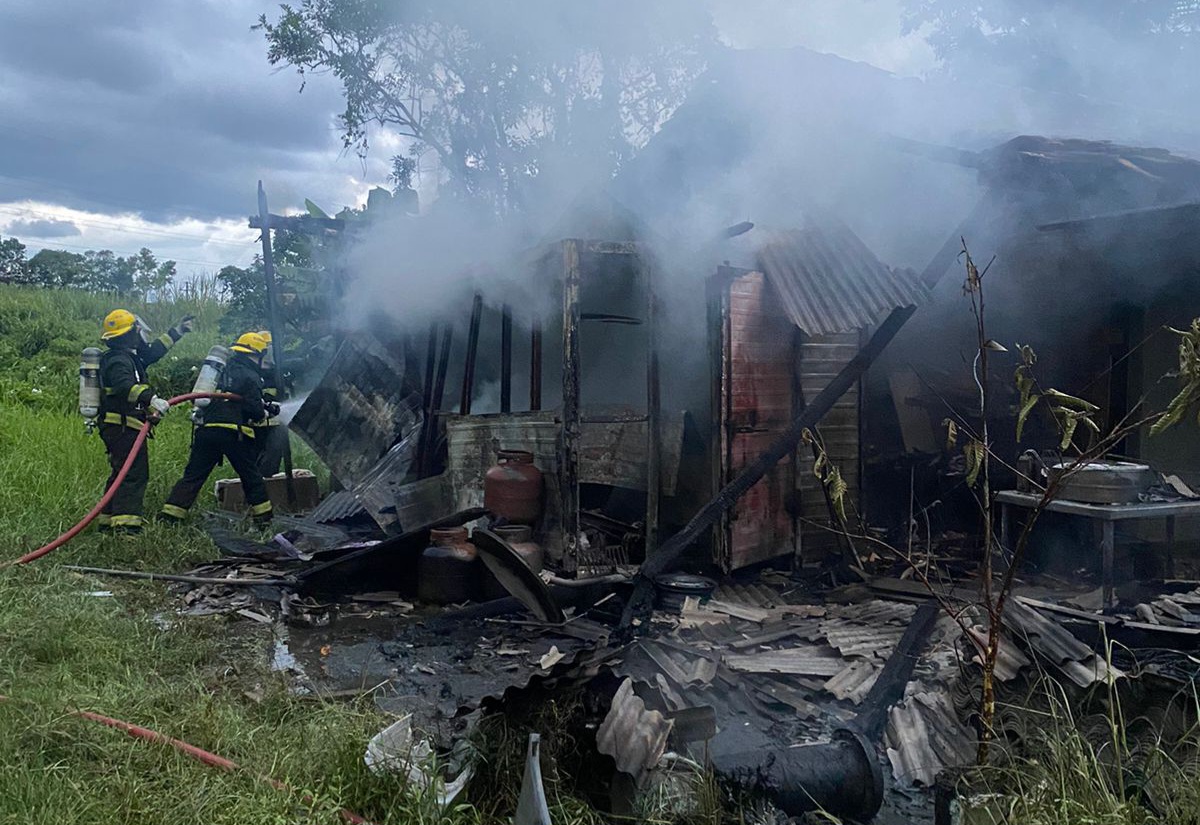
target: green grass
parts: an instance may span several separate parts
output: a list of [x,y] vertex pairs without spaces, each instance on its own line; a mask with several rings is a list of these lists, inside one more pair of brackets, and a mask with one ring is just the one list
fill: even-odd
[[[173,529],[151,525],[141,537],[117,538],[86,532],[64,548],[29,565],[0,570],[0,693],[11,698],[0,704],[0,823],[231,823],[335,823],[341,804],[381,823],[477,821],[470,808],[444,819],[422,796],[408,793],[400,778],[371,776],[361,762],[367,739],[388,722],[371,706],[322,703],[291,696],[282,678],[267,668],[270,629],[222,617],[176,620],[162,584],[100,580],[60,569],[63,563],[171,571],[217,556],[211,541],[196,527]],[[6,538],[0,561],[34,549],[75,523],[101,495],[108,470],[99,436],[87,435],[74,411],[79,349],[95,342],[101,316],[119,303],[103,296],[0,287],[0,534]],[[222,309],[208,301],[187,305],[130,306],[158,330],[189,312],[199,317],[201,326],[150,372],[155,385],[175,393],[191,386],[191,368],[220,337],[215,328]],[[155,729],[234,759],[255,771],[270,774],[313,796],[312,804],[252,780],[198,764],[166,747],[149,744],[66,713],[73,708],[91,710]],[[147,513],[155,511],[186,461],[190,432],[185,413],[168,415],[150,445],[152,479],[146,499]],[[95,590],[115,591],[113,599],[87,595]],[[212,506],[210,484],[198,506]],[[171,620],[166,630],[155,615]]]
[[[1183,687],[1164,707],[1161,693],[1147,702],[1133,686],[1114,685],[1083,698],[1068,693],[1062,685],[1046,677],[1022,703],[1002,709],[1007,726],[1020,734],[1020,748],[1004,753],[989,766],[974,771],[971,787],[985,794],[992,794],[991,809],[999,814],[997,821],[1047,825],[1195,825],[1200,822],[1200,728],[1196,727],[1200,702],[1195,686]],[[1145,711],[1155,711],[1155,719],[1128,717],[1124,706],[1136,701],[1122,696],[1123,690],[1132,694]]]

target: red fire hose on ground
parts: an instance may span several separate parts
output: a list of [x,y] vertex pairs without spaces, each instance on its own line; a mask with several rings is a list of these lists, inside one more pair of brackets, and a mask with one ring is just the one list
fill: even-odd
[[[168,745],[204,764],[231,772],[244,770],[238,763],[180,740],[141,726],[89,711],[74,710],[68,712],[72,715],[93,721],[124,732],[132,737],[155,743]],[[257,779],[281,791],[293,793],[294,789],[281,781],[265,775],[253,774]],[[339,812],[344,821],[353,825],[369,825],[369,821],[343,807]],[[311,802],[313,798],[305,793],[300,796],[306,802]],[[0,701],[10,701],[8,696],[0,695]]]
[[[86,528],[88,524],[96,518],[110,501],[124,480],[133,463],[144,444],[153,425],[153,421],[147,421],[140,429],[136,440],[126,460],[111,486],[88,514],[72,528],[44,546],[28,553],[15,560],[0,565],[0,569],[16,564],[26,564],[39,558],[66,544]],[[173,406],[185,402],[202,398],[236,400],[241,397],[230,393],[187,393],[169,399],[167,403]]]

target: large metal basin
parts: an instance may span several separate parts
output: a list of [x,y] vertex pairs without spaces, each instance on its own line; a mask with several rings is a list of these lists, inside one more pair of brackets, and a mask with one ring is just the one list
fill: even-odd
[[[1147,465],[1130,462],[1110,461],[1097,461],[1084,465],[1073,472],[1060,488],[1059,497],[1066,500],[1100,504],[1123,504],[1138,503],[1141,495],[1149,490],[1156,482],[1156,473]],[[1051,464],[1047,470],[1050,480],[1056,480],[1072,464],[1068,463]]]

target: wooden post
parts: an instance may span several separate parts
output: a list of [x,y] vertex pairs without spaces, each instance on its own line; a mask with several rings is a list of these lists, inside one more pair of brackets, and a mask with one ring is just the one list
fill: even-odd
[[482,310],[482,296],[477,292],[473,301],[469,330],[460,403],[460,414],[465,415],[470,414],[473,394],[475,366]]
[[427,464],[427,454],[432,447],[433,421],[435,414],[433,398],[434,371],[436,366],[437,348],[437,335],[438,329],[437,322],[432,322],[429,327],[427,339],[427,346],[425,366],[423,377],[423,397],[422,401],[424,414],[419,442],[417,446],[416,466],[419,479],[424,476],[424,470]]
[[540,411],[542,407],[542,338],[543,334],[541,317],[534,319],[532,328],[531,341],[530,390],[530,411]]
[[[259,179],[257,195],[260,220],[262,224],[261,235],[264,274],[266,290],[268,323],[272,338],[272,350],[274,365],[274,380],[281,401],[283,399],[284,387],[283,376],[284,346],[283,329],[279,320],[277,290],[271,242],[268,204],[263,183]],[[293,476],[293,464],[289,437],[284,447],[285,483],[286,495],[289,507],[294,508],[297,500]]]
[[563,242],[563,261],[564,267],[562,301],[563,323],[562,354],[562,422],[558,468],[564,539],[564,564],[569,573],[577,568],[580,527],[578,464],[578,450],[581,432],[580,387],[581,372],[579,347],[580,297],[580,258],[578,241],[571,239]]
[[504,304],[502,308],[501,329],[501,366],[500,389],[500,412],[505,413],[511,412],[512,370],[512,310],[508,304]]
[[445,322],[443,329],[441,348],[429,406],[430,412],[428,419],[426,434],[423,440],[427,441],[428,445],[422,452],[424,462],[419,471],[419,476],[424,477],[428,475],[434,456],[433,448],[438,435],[437,424],[437,416],[443,403],[446,377],[451,351],[453,336],[453,325]]
[[647,558],[655,552],[658,543],[661,478],[660,470],[661,412],[660,379],[657,321],[658,310],[652,266],[647,262],[643,267],[646,295],[647,369],[647,485],[645,533],[645,553]]

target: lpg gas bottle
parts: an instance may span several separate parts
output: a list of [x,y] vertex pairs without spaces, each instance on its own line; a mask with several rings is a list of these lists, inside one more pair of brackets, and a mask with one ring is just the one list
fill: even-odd
[[466,527],[430,530],[430,546],[424,550],[418,562],[418,596],[421,601],[432,604],[454,604],[472,600],[478,595],[481,576],[480,571],[481,566],[476,549],[469,542]]
[[520,450],[500,450],[497,454],[497,463],[486,472],[484,479],[484,507],[495,516],[508,522],[520,524],[534,524],[540,515],[543,478],[541,472],[533,463],[534,457],[532,453]]
[[100,348],[88,347],[82,351],[79,373],[79,411],[82,417],[87,421],[89,428],[93,426],[99,413],[101,397],[101,388],[99,375],[101,354]]
[[[221,345],[213,345],[202,364],[193,387],[193,393],[212,393],[217,391],[219,379],[231,355],[230,350]],[[208,398],[201,398],[194,401],[194,405],[199,408],[205,408],[212,400]]]

